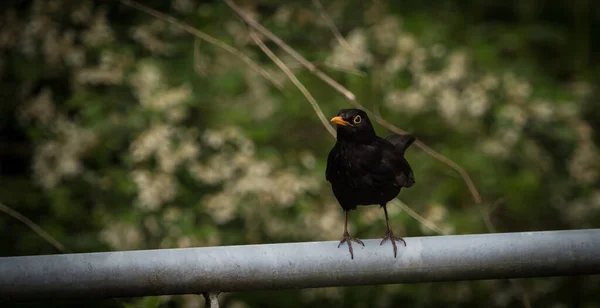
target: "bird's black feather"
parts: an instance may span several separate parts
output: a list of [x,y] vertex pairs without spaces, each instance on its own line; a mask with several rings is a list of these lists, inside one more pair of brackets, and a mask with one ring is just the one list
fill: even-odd
[[403,155],[408,147],[416,140],[416,137],[410,134],[403,134],[405,135],[397,134],[392,134],[384,138],[388,141]]

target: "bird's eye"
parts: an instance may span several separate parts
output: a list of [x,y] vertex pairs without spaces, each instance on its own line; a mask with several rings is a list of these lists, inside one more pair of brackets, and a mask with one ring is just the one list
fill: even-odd
[[356,115],[353,120],[354,124],[359,124],[361,121],[362,120],[360,115]]

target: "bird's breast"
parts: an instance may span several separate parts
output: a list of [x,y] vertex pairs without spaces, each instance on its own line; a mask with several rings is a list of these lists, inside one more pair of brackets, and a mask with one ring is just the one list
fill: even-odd
[[382,168],[381,153],[371,147],[354,145],[346,146],[341,145],[337,150],[337,154],[330,162],[334,173],[330,178],[330,180],[334,194],[342,206],[353,208],[358,205],[380,204],[389,200],[399,193],[400,188],[394,185],[394,175],[393,170],[386,168]]
[[355,151],[344,149],[339,154],[335,162],[335,170],[336,174],[332,182],[333,186],[343,190],[349,195],[353,195],[357,193],[363,194],[367,191],[373,191],[375,184],[373,180],[372,171],[365,162],[366,157],[362,157]]

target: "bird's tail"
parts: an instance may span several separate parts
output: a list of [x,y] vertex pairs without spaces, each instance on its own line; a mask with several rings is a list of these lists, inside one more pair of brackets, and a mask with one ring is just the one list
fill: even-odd
[[408,147],[417,139],[414,135],[408,134],[401,135],[399,134],[393,134],[386,137],[386,140],[393,144],[396,149],[403,155]]

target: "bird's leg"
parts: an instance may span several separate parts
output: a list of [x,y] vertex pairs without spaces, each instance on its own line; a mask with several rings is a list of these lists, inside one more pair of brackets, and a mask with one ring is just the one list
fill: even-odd
[[351,243],[353,241],[357,243],[362,245],[364,248],[364,244],[360,239],[352,237],[351,237],[348,231],[347,225],[348,223],[348,211],[345,211],[345,220],[343,237],[338,245],[339,249],[340,245],[346,242],[348,246],[350,254],[351,254],[351,259],[353,259],[353,249]]
[[390,226],[390,225],[386,204],[384,204],[380,206],[382,206],[384,210],[386,221],[386,230],[383,238],[380,244],[381,246],[386,240],[390,240],[393,246],[394,255],[395,259],[397,255],[397,250],[396,241],[402,241],[405,247],[406,243],[403,238],[395,236]]

